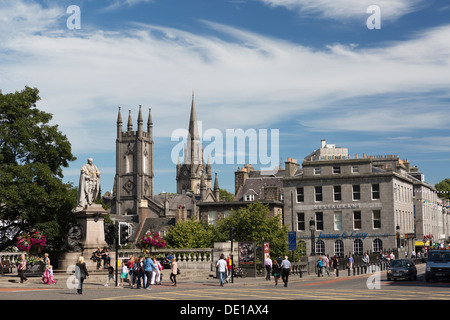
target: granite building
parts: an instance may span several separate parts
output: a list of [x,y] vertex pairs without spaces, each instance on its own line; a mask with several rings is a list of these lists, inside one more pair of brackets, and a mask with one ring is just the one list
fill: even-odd
[[[409,253],[415,249],[416,229],[415,212],[417,216],[419,210],[415,205],[414,194],[420,187],[435,193],[434,188],[415,177],[407,160],[401,160],[397,155],[350,157],[346,148],[338,148],[322,140],[320,149],[316,150],[305,158],[302,164],[302,170],[283,179],[284,199],[284,223],[289,226],[289,231],[295,231],[301,246],[305,247],[308,254],[313,251],[318,254],[325,254],[343,256],[350,254],[361,254],[366,251],[378,252],[386,249],[402,248]],[[311,226],[314,233],[314,241],[312,241]]]

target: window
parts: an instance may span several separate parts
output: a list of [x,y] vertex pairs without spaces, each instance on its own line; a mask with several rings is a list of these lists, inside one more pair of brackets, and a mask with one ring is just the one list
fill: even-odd
[[342,240],[336,240],[334,246],[335,255],[338,257],[343,257],[344,255],[344,245]]
[[320,175],[321,173],[321,168],[320,167],[318,168],[314,168],[314,174],[316,175]]
[[376,229],[380,229],[381,227],[381,211],[379,210],[374,210],[373,213],[373,228]]
[[379,184],[372,184],[372,199],[380,199],[380,188]]
[[360,185],[355,185],[351,186],[353,187],[353,200],[360,200],[361,198]]
[[244,198],[245,201],[253,201],[254,199],[255,198],[253,194],[246,194]]
[[333,186],[334,196],[334,201],[340,201],[342,200],[341,191],[341,186]]
[[216,226],[217,224],[217,212],[215,211],[210,211],[212,212],[208,212],[208,224],[210,225],[212,225]]
[[363,253],[363,243],[361,239],[356,239],[353,244],[353,253],[356,255],[362,255]]
[[361,221],[361,211],[354,211],[353,214],[353,229],[358,230],[356,229],[361,229],[362,224]]
[[297,190],[297,202],[304,202],[304,191],[303,187],[298,187]]
[[133,171],[133,155],[134,154],[130,153],[126,155],[126,173],[132,173]]
[[320,186],[316,187],[315,188],[315,201],[318,202],[322,201],[323,200],[322,193],[322,187]]
[[340,166],[334,166],[333,169],[333,174],[339,174],[341,173],[341,169]]
[[374,239],[373,244],[373,252],[381,252],[383,250],[383,246],[382,239],[381,241],[378,237],[377,239]]
[[359,173],[360,171],[360,170],[359,166],[355,165],[353,166],[352,167],[352,173]]
[[342,230],[342,212],[340,211],[336,212],[334,212],[334,230]]
[[304,213],[297,213],[297,230],[300,231],[305,231],[305,218]]
[[324,255],[325,253],[325,245],[323,241],[322,240],[318,240],[316,243],[315,248],[316,246],[315,250],[316,249],[315,251],[316,255]]
[[323,212],[316,212],[315,215],[316,226],[316,230],[322,230],[324,229],[323,218]]

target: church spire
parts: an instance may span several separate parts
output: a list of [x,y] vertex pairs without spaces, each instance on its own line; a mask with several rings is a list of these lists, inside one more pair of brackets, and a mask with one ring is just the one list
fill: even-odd
[[127,127],[127,131],[132,131],[133,124],[132,123],[131,114],[131,110],[129,110],[128,122]]
[[121,109],[122,108],[118,107],[118,111],[117,124],[117,138],[120,138],[122,131],[122,124]]
[[188,156],[185,160],[185,163],[196,164],[203,164],[202,157],[202,149],[199,132],[194,97],[194,92],[192,95],[191,109],[189,126],[188,147]]
[[138,131],[140,134],[143,130],[143,119],[142,114],[141,105],[139,105],[138,122],[137,121],[138,127]]

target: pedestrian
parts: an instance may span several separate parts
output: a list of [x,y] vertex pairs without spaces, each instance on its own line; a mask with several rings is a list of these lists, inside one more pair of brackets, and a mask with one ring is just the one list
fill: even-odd
[[153,272],[151,282],[152,285],[161,284],[160,279],[160,278],[162,267],[158,260],[155,258],[153,258],[153,263],[156,267],[156,271]]
[[281,266],[282,260],[281,255],[278,255],[278,257],[276,259],[279,266]]
[[49,281],[48,284],[53,283],[51,284],[56,284],[57,282],[58,281],[54,280],[54,276],[53,269],[52,265],[49,265],[48,270]]
[[142,280],[142,286],[145,287],[145,283],[144,278],[145,275],[143,267],[143,257],[136,257],[134,263],[133,268],[136,274],[136,287],[138,290],[141,286],[141,278]]
[[152,277],[153,272],[156,271],[156,267],[153,262],[151,258],[148,255],[144,261],[143,268],[144,266],[144,271],[146,278],[146,280],[145,289],[150,290],[150,284]]
[[46,253],[44,255],[44,270],[48,270],[49,264],[50,266],[50,260],[49,255],[50,254]]
[[108,265],[108,269],[107,267],[108,273],[105,285],[103,286],[108,286],[111,279],[112,279],[114,283],[115,282],[114,267],[113,267],[110,265]]
[[281,266],[281,273],[282,279],[284,283],[284,286],[287,287],[288,281],[289,276],[291,271],[291,264],[289,260],[288,261],[288,256],[285,256],[285,259],[282,261]]
[[272,266],[273,265],[272,260],[271,261],[269,254],[266,259],[264,261],[264,265],[266,269],[266,280],[269,280],[270,282],[270,277]]
[[172,258],[173,260],[174,256],[170,251],[166,257],[166,262],[170,264],[172,263]]
[[45,269],[42,279],[41,277],[41,281],[45,284],[49,284],[49,272],[48,267],[45,267]]
[[97,247],[97,249],[93,254],[93,258],[92,258],[96,263],[96,268],[97,270],[100,269],[101,265],[102,253],[100,247]]
[[28,279],[26,277],[24,273],[25,273],[27,262],[24,254],[22,254],[20,263],[18,265],[18,274],[20,278],[20,283],[28,283]]
[[226,260],[225,262],[224,254],[221,254],[220,258],[216,264],[216,267],[219,274],[220,284],[220,286],[223,286],[227,269]]
[[172,286],[176,286],[177,282],[176,281],[176,277],[178,273],[178,269],[177,262],[175,258],[172,258],[171,263],[171,272],[170,279],[172,282],[173,283]]
[[77,261],[75,268],[75,276],[78,281],[77,294],[82,294],[84,280],[89,277],[89,276],[83,256],[80,256]]
[[230,283],[231,282],[231,278],[233,270],[233,265],[231,255],[228,255],[228,258],[226,259],[227,269],[227,276],[225,280],[226,283]]
[[126,263],[122,261],[122,266],[120,278],[121,278],[121,286],[123,287],[125,281],[128,280],[128,270],[127,265]]
[[354,259],[351,253],[349,254],[348,265],[349,269],[352,270],[354,262]]
[[339,276],[338,271],[338,258],[335,254],[332,258],[332,263],[331,261],[333,269],[334,270],[333,273],[335,276]]
[[132,253],[130,256],[129,254],[129,259],[127,263],[127,266],[129,274],[129,283],[131,288],[133,288],[135,283],[135,277],[133,265],[134,265],[134,259]]
[[367,252],[365,252],[362,258],[363,263],[364,273],[367,273],[367,269],[370,261]]
[[108,268],[106,267],[110,264],[110,260],[111,260],[109,256],[108,247],[105,246],[101,252],[100,255],[104,262],[103,266],[105,267],[103,268]]
[[330,275],[329,268],[329,264],[330,264],[328,256],[324,254],[322,258],[323,269],[322,270],[323,276],[325,273],[326,272],[329,277]]
[[279,278],[280,278],[280,266],[277,261],[276,258],[273,262],[272,270],[272,274],[274,278],[275,282],[276,287],[277,286]]
[[323,265],[322,259],[320,256],[317,262],[317,273],[319,278],[322,275],[323,276],[322,272],[324,271],[322,271]]

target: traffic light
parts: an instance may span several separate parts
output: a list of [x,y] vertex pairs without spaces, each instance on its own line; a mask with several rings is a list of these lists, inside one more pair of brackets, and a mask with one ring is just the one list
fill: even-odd
[[129,227],[128,223],[121,222],[120,224],[119,222],[119,245],[122,245],[120,246],[126,245],[127,242],[129,237]]
[[232,225],[231,224],[230,233],[230,239],[233,240],[235,238],[236,234],[236,228]]

